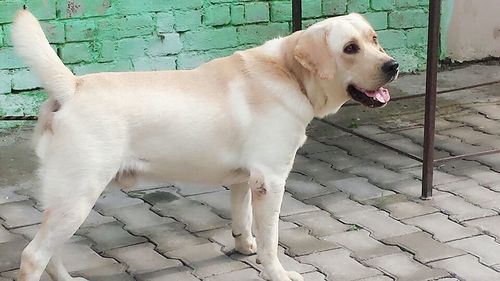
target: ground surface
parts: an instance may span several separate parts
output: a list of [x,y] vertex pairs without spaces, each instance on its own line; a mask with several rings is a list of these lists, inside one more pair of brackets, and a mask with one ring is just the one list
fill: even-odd
[[[288,183],[281,216],[280,235],[281,259],[286,269],[300,271],[307,281],[328,280],[500,280],[500,156],[492,155],[448,162],[437,167],[435,178],[436,189],[432,201],[419,200],[421,166],[415,161],[342,132],[320,121],[314,121],[308,130],[309,140],[300,151]],[[188,185],[153,186],[143,185],[132,190],[109,189],[101,198],[87,221],[66,247],[64,254],[66,263],[73,274],[93,280],[205,280],[210,281],[259,280],[255,256],[247,257],[234,253],[230,232],[229,191],[223,187],[200,187]],[[2,132],[0,141],[0,281],[11,280],[18,269],[20,252],[40,224],[41,215],[37,200],[37,186],[33,171],[37,164],[29,145],[30,127]],[[500,84],[440,95],[436,139],[436,157],[500,148]],[[423,98],[391,103],[387,108],[372,111],[358,106],[344,108],[329,120],[341,125],[357,127],[356,131],[411,153],[421,154]],[[500,79],[500,66],[473,65],[440,74],[440,89],[446,89]],[[423,75],[402,77],[392,88],[396,96],[424,92]]]

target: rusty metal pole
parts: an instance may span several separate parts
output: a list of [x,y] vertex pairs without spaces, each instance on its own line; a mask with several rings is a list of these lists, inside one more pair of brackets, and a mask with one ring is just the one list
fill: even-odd
[[292,0],[292,27],[293,33],[302,29],[302,4],[301,0]]
[[429,0],[429,16],[428,37],[427,60],[426,83],[425,109],[424,132],[423,170],[422,171],[422,199],[428,199],[432,197],[433,181],[434,157],[435,120],[436,109],[437,75],[439,47],[440,16],[441,0]]

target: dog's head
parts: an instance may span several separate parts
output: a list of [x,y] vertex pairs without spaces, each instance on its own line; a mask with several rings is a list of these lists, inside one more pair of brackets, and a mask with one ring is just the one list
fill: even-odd
[[346,101],[350,98],[364,105],[372,108],[385,106],[390,98],[388,91],[381,86],[397,78],[399,67],[397,62],[385,52],[378,42],[376,33],[367,21],[360,14],[350,14],[348,15],[331,18],[313,25],[301,33],[294,50],[294,58],[324,84],[331,84],[335,92],[328,95],[344,95]]

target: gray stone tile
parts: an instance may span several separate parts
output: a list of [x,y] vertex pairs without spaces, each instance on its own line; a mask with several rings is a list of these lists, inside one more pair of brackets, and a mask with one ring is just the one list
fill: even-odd
[[450,195],[441,196],[433,197],[431,200],[425,201],[425,204],[431,205],[439,209],[448,215],[453,220],[460,221],[458,222],[484,217],[491,216],[497,213],[493,211],[488,209],[481,208],[470,203],[461,197],[457,196]]
[[87,280],[98,281],[136,281],[131,275],[126,272],[126,266],[116,263],[111,264],[93,268],[83,270],[72,273],[73,276],[80,276],[86,278]]
[[213,276],[203,279],[206,281],[232,281],[237,280],[260,281],[265,280],[259,277],[259,273],[255,269],[247,268],[248,269],[244,269]]
[[21,195],[15,192],[20,188],[17,186],[7,186],[5,187],[1,187],[0,190],[0,204],[8,203],[12,202],[23,201],[30,199],[25,195]]
[[163,270],[145,274],[137,275],[136,278],[139,281],[161,281],[172,280],[193,281],[201,281],[197,278],[191,274],[191,269],[185,266],[182,267],[176,267]]
[[433,239],[432,236],[424,232],[418,232],[389,238],[383,240],[384,243],[398,246],[414,254],[416,260],[425,263],[466,254],[465,252],[461,250],[444,243],[439,242]]
[[132,245],[148,241],[144,237],[136,236],[131,235],[130,233],[123,229],[123,225],[118,222],[113,222],[98,226],[94,228],[87,228],[79,230],[78,233],[89,238],[96,243],[94,247],[100,251],[104,251],[116,248]]
[[439,210],[431,206],[411,201],[408,201],[406,197],[398,194],[399,195],[393,196],[384,197],[378,202],[374,202],[376,207],[385,210],[389,212],[390,216],[399,220],[404,219],[415,217],[436,212]]
[[462,280],[500,280],[500,273],[490,268],[479,263],[477,258],[470,255],[465,255],[447,259],[438,261],[428,264],[435,268],[441,268],[446,270],[452,273],[456,276]]
[[232,272],[233,271],[243,269],[248,267],[247,265],[239,261],[233,260],[223,254],[220,250],[220,246],[214,243],[206,243],[208,244],[197,245],[188,247],[178,250],[167,252],[166,255],[170,257],[180,259],[190,267],[194,269],[193,274],[199,278],[203,278],[215,275]]
[[430,268],[415,261],[408,253],[399,253],[391,255],[387,255],[375,258],[365,261],[370,266],[377,268],[398,280],[416,281],[421,280],[432,280],[450,275],[444,270]]
[[335,250],[326,251],[305,256],[298,258],[300,261],[311,264],[318,268],[322,272],[326,274],[328,280],[342,281],[355,280],[382,275],[382,272],[372,268],[366,267],[350,257],[348,251],[344,249],[333,249]]
[[348,199],[348,195],[342,192],[336,192],[338,193],[329,194],[309,199],[304,201],[306,203],[315,205],[322,209],[327,211],[335,216],[338,216],[361,211],[376,210],[373,206],[362,205],[352,200]]
[[222,191],[207,193],[186,197],[189,199],[198,201],[212,208],[212,211],[219,216],[230,221],[231,217],[231,196],[229,190],[222,190]]
[[352,177],[352,175],[334,170],[331,165],[320,161],[315,159],[312,159],[300,156],[297,156],[294,163],[293,171],[301,173],[311,177],[317,182],[323,185],[328,186],[332,186],[332,182],[336,180]]
[[389,183],[382,186],[381,187],[385,189],[388,189],[400,194],[406,195],[412,198],[419,198],[421,194],[422,184],[423,183],[419,180],[415,179],[407,179],[403,180]]
[[179,194],[184,196],[199,195],[197,194],[209,193],[213,192],[226,190],[224,187],[220,186],[214,186],[200,185],[194,184],[180,183],[176,183],[174,186]]
[[95,204],[94,209],[104,214],[106,210],[110,210],[115,208],[119,208],[132,205],[143,203],[142,201],[136,198],[130,197],[125,193],[121,190],[117,188],[107,188],[99,198]]
[[26,200],[24,201],[12,202],[0,204],[0,216],[4,221],[2,224],[8,229],[40,223],[42,218],[41,212],[33,207],[34,202],[30,200]]
[[376,211],[371,210],[360,212],[350,213],[339,217],[340,220],[346,223],[359,225],[369,230],[371,234],[371,236],[377,239],[382,239],[390,237],[402,235],[420,231],[416,227],[404,224],[399,221],[392,218],[388,216],[388,214],[382,211]]
[[476,227],[476,228],[485,233],[495,237],[496,239],[500,241],[500,216],[491,216],[493,217],[489,217],[472,220],[464,222],[465,225],[470,226]]
[[358,177],[354,178],[351,178],[340,180],[334,182],[335,187],[344,192],[350,195],[350,198],[355,199],[353,200],[360,201],[367,200],[389,195],[394,194],[394,192],[381,189],[369,183],[367,179]]
[[367,230],[361,230],[342,232],[344,233],[339,233],[323,238],[325,240],[330,241],[342,246],[352,252],[353,256],[358,260],[364,260],[376,257],[400,252],[400,249],[397,247],[384,245],[384,244],[370,237],[370,234]]
[[162,217],[150,210],[151,206],[145,203],[135,205],[131,205],[119,208],[112,209],[106,212],[107,215],[112,216],[119,220],[119,221],[125,225],[125,229],[131,230],[175,222],[176,221],[172,219],[167,217]]
[[391,182],[395,182],[400,181],[406,179],[411,179],[411,176],[406,174],[398,173],[392,171],[384,168],[382,165],[362,165],[345,170],[346,172],[366,178],[372,183],[380,187],[383,187]]
[[332,242],[321,240],[315,237],[310,235],[308,230],[301,227],[281,230],[279,234],[279,240],[281,244],[285,246],[289,255],[293,257],[298,256],[306,255],[322,251],[333,249],[339,247],[338,245]]
[[486,235],[482,235],[478,236],[458,240],[446,243],[449,245],[456,248],[459,248],[475,256],[479,257],[479,261],[483,264],[490,266],[500,264],[500,244],[496,242],[494,238]]
[[293,198],[291,194],[287,192],[285,192],[283,198],[283,200],[281,208],[280,217],[288,216],[298,214],[310,212],[319,210],[316,206],[303,203],[303,202]]
[[[19,269],[15,269],[17,270],[13,270],[0,273],[0,280],[3,281],[16,281],[18,276],[19,276]],[[41,277],[40,280],[41,281],[55,281],[45,272],[43,272]]]
[[1,225],[0,226],[0,243],[3,243],[11,241],[17,238],[19,238],[20,237],[16,235],[6,229]]
[[91,269],[96,269],[101,268],[106,266],[110,266],[117,263],[114,259],[108,258],[103,257],[96,253],[91,247],[90,241],[86,240],[82,240],[72,243],[64,244],[60,251],[61,259],[63,260],[66,267],[70,273],[83,271]]
[[[307,272],[311,272],[317,270],[313,266],[306,263],[302,263],[295,259],[285,254],[285,249],[280,246],[278,248],[278,258],[285,269],[288,270],[295,271],[302,274]],[[252,266],[252,267],[260,272],[264,269],[261,264],[257,262],[257,255],[246,256],[239,254],[232,254],[231,258],[242,261]]]
[[[434,173],[434,185],[441,185],[459,181],[462,181],[466,179],[466,178],[453,175],[439,171],[435,170]],[[404,172],[408,173],[421,180],[422,178],[422,169],[423,168],[419,167],[417,168],[413,168],[404,170]]]
[[162,253],[169,251],[180,249],[191,246],[195,245],[204,244],[210,242],[206,239],[197,237],[192,234],[184,229],[184,225],[180,223],[176,222],[167,224],[154,226],[131,230],[134,235],[138,235],[146,237],[157,246],[157,250]]
[[310,230],[312,235],[319,237],[331,235],[335,233],[343,232],[349,229],[351,226],[344,224],[333,218],[331,216],[328,212],[322,211],[314,211],[312,212],[305,213],[284,217],[282,218],[283,220],[295,223],[306,228]]
[[326,279],[325,275],[322,274],[318,272],[310,272],[312,273],[303,274],[303,276],[304,280],[311,281],[325,281]]
[[17,238],[0,244],[0,272],[12,270],[19,268],[21,255],[22,251],[29,242],[22,238]]
[[318,183],[313,181],[312,178],[296,173],[291,173],[288,178],[286,184],[286,190],[292,194],[296,199],[302,200],[311,198],[327,194],[333,193],[339,190],[331,186],[324,186]]
[[92,209],[89,215],[81,226],[81,228],[92,227],[96,227],[103,224],[114,222],[116,221],[114,217],[108,216],[104,216]]
[[337,152],[342,152],[346,152],[337,147],[325,144],[322,143],[310,138],[308,138],[304,145],[298,150],[298,154],[305,155],[328,152],[330,151]]
[[426,215],[418,217],[405,220],[403,222],[408,224],[417,226],[422,229],[432,234],[435,239],[441,242],[447,242],[453,240],[459,239],[472,236],[479,234],[479,230],[469,227],[465,227],[453,221],[449,220],[447,216],[441,213],[434,213],[432,214]]
[[308,155],[310,158],[319,160],[332,165],[333,168],[337,170],[344,170],[353,167],[365,164],[366,160],[358,157],[352,156],[348,154],[344,151],[340,152],[334,151],[328,151],[330,152],[325,152]]
[[114,258],[128,266],[128,272],[135,274],[142,274],[161,270],[182,265],[181,261],[166,258],[154,250],[155,246],[149,243],[143,243],[141,244],[133,245],[111,250],[105,252],[106,255]]

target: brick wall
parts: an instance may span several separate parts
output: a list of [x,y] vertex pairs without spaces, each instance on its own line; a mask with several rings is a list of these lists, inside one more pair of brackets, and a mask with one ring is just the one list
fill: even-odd
[[[210,59],[231,54],[236,50],[252,47],[276,36],[290,34],[291,1],[206,0],[0,0],[0,114],[32,114],[43,97],[41,91],[31,91],[40,85],[14,52],[10,37],[11,23],[14,12],[25,4],[40,20],[49,40],[67,65],[77,74],[105,71],[183,69],[192,68]],[[386,49],[400,61],[405,72],[420,69],[424,66],[427,13],[427,1],[421,0],[303,0],[304,25],[307,26],[325,17],[353,12],[363,13],[379,32],[380,40]]]

